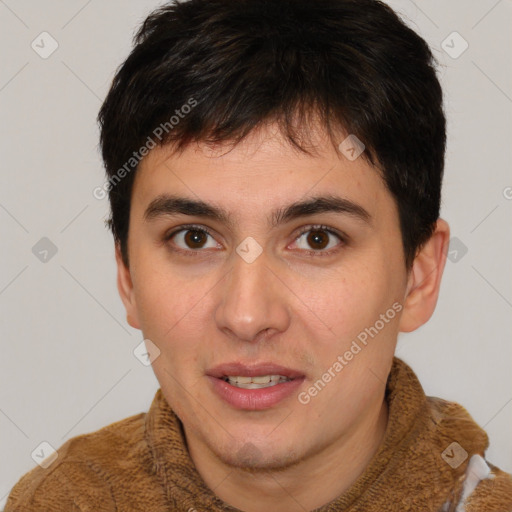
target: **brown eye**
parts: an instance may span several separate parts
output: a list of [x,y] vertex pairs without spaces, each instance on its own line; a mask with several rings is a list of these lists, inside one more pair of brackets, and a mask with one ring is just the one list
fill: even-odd
[[329,228],[322,226],[310,226],[304,230],[296,239],[296,243],[299,249],[302,249],[314,255],[318,255],[318,256],[330,254],[336,250],[337,246],[343,245],[345,238],[341,235]]
[[184,241],[190,249],[197,249],[202,248],[206,241],[208,235],[204,231],[196,230],[187,230],[184,236]]
[[313,249],[320,250],[325,249],[329,242],[329,237],[324,231],[320,230],[311,230],[307,237],[307,241]]
[[203,249],[217,248],[220,247],[210,233],[206,229],[193,226],[182,226],[181,228],[176,230],[165,237],[165,240],[171,249],[177,252],[188,253],[199,252]]

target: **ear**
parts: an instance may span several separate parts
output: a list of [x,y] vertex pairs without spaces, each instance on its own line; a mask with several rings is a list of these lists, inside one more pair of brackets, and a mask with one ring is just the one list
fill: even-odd
[[123,261],[121,253],[120,245],[116,243],[115,253],[117,268],[117,285],[120,296],[126,310],[128,324],[133,328],[140,329],[140,325],[133,286],[130,271]]
[[401,316],[399,330],[403,332],[411,332],[427,322],[434,312],[439,293],[442,274],[445,266],[450,236],[450,228],[446,221],[438,218],[435,230],[430,239],[425,243],[416,256],[409,274],[403,312]]

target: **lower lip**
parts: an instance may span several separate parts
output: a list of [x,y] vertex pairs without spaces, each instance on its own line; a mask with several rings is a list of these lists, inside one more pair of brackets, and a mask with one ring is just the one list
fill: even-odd
[[215,392],[224,400],[232,406],[238,409],[249,410],[264,410],[276,405],[283,400],[291,395],[300,387],[305,378],[298,378],[268,387],[257,389],[245,389],[236,387],[219,378],[208,376],[209,379],[213,386]]

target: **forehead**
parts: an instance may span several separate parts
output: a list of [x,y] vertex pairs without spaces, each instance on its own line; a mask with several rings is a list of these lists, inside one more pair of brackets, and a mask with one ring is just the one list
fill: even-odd
[[[366,210],[375,212],[381,206],[385,207],[392,199],[382,179],[379,171],[362,156],[352,160],[336,149],[331,140],[325,133],[318,131],[308,134],[312,144],[310,154],[301,151],[291,145],[274,125],[252,132],[238,144],[228,142],[219,144],[191,143],[181,151],[175,151],[172,145],[154,148],[141,162],[135,178],[132,200],[132,207],[147,208],[150,202],[162,194],[179,195],[210,203],[222,203],[228,209],[258,212],[312,197],[332,194],[360,203]],[[340,142],[344,141],[347,135],[340,135]]]

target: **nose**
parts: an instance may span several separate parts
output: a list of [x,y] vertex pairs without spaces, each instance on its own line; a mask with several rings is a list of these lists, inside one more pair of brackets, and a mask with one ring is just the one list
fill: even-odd
[[264,250],[253,262],[249,263],[235,252],[232,257],[233,261],[231,270],[222,281],[222,286],[218,286],[219,304],[215,312],[215,318],[218,328],[234,339],[249,342],[256,342],[272,332],[283,332],[288,328],[290,321],[289,305],[286,300],[286,292],[288,288],[284,285],[277,266],[271,268],[271,263]]

